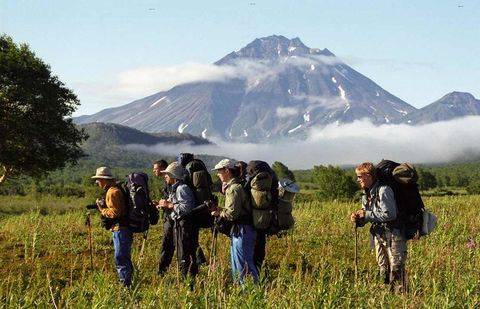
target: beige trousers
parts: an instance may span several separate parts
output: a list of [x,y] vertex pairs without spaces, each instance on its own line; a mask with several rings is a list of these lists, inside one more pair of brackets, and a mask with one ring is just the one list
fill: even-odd
[[379,265],[381,274],[385,274],[390,271],[391,272],[398,272],[404,270],[407,254],[407,247],[406,240],[403,235],[399,231],[394,229],[393,232],[387,231],[378,236],[378,234],[374,235],[374,244],[376,256],[377,264]]

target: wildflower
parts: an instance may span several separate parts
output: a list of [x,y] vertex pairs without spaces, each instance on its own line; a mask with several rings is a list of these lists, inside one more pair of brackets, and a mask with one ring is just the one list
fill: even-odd
[[473,238],[470,238],[467,243],[466,245],[468,249],[474,250],[477,246]]

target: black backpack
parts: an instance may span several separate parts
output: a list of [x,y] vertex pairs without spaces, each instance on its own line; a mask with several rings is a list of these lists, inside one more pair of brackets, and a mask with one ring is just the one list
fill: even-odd
[[376,177],[379,182],[392,188],[394,194],[397,207],[397,218],[393,224],[397,227],[404,230],[406,239],[418,238],[422,229],[424,205],[417,185],[418,175],[413,165],[406,163],[401,164],[390,160],[382,160],[376,167]]
[[146,232],[149,228],[149,226],[157,224],[159,219],[159,212],[153,204],[149,196],[148,179],[148,175],[141,172],[135,172],[126,176],[124,181],[117,183],[117,186],[124,194],[127,206],[126,222],[132,232],[137,233]]
[[[196,206],[198,206],[208,201],[213,201],[215,198],[212,191],[213,182],[210,174],[203,161],[196,159],[192,159],[186,164],[185,168],[187,172],[184,182],[194,191]],[[200,228],[209,228],[213,227],[214,219],[211,215],[209,209],[206,208],[196,213],[192,220],[195,225]]]

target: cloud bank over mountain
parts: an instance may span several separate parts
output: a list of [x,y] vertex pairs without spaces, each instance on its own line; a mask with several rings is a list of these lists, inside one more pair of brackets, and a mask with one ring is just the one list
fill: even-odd
[[230,79],[239,78],[249,81],[264,81],[292,67],[298,67],[319,64],[321,69],[325,65],[329,66],[341,63],[340,59],[334,56],[314,55],[306,55],[287,58],[282,62],[274,63],[270,61],[264,61],[244,59],[234,59],[231,63],[220,66],[215,64],[187,63],[181,65],[171,66],[154,66],[134,69],[120,72],[117,77],[118,83],[112,86],[117,92],[122,93],[130,97],[140,97],[150,95],[155,92],[167,90],[178,85],[196,82],[225,82]]
[[307,140],[284,140],[273,144],[236,143],[214,140],[217,145],[197,146],[182,144],[176,146],[160,144],[154,146],[134,145],[128,145],[127,148],[147,151],[161,155],[175,155],[181,152],[190,152],[198,154],[205,153],[248,161],[254,159],[261,159],[269,162],[280,161],[295,169],[305,169],[320,164],[346,165],[367,161],[377,162],[384,158],[400,161],[405,161],[417,163],[435,163],[446,162],[460,158],[464,159],[473,154],[480,155],[480,116],[472,116],[464,118],[415,126],[410,126],[405,124],[376,126],[368,120],[359,120],[348,124],[336,125],[332,124],[324,127],[313,127],[309,130]]

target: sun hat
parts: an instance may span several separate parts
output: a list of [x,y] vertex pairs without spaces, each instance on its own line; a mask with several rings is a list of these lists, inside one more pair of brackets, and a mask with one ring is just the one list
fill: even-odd
[[164,173],[175,179],[183,179],[184,173],[184,168],[177,162],[173,162],[169,164],[165,170],[160,171],[160,173]]
[[94,179],[115,179],[115,178],[112,174],[111,170],[107,167],[100,167],[96,169],[96,174],[90,178]]
[[230,159],[223,159],[215,165],[215,166],[212,170],[214,171],[226,168],[233,169],[235,168],[235,161]]

